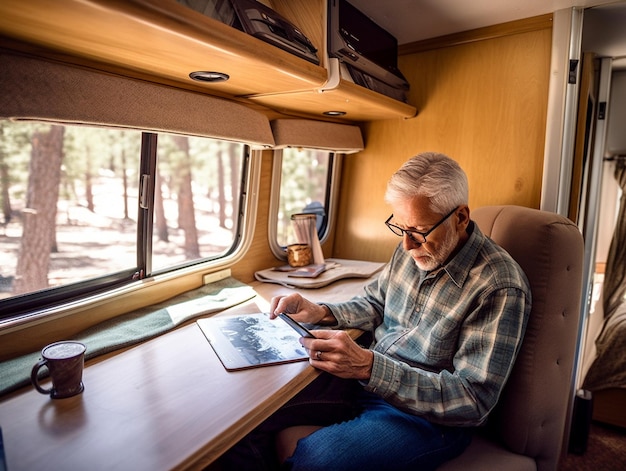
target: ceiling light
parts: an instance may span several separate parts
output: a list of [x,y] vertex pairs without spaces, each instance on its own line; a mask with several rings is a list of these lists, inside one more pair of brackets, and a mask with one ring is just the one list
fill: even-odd
[[220,72],[206,71],[196,71],[189,74],[189,77],[194,80],[202,82],[211,82],[209,83],[224,82],[229,79],[229,75]]

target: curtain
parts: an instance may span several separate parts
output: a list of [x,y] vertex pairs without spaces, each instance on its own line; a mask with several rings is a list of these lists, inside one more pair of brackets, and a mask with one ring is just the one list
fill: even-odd
[[626,291],[626,160],[625,156],[621,155],[616,158],[616,165],[614,175],[622,191],[619,210],[615,229],[611,243],[608,256],[604,280],[603,301],[603,306],[605,319],[608,319],[623,302]]
[[358,126],[305,119],[277,119],[270,122],[275,142],[274,148],[292,147],[334,151],[339,153],[350,154],[364,150],[364,144],[361,131]]
[[169,132],[196,135],[247,143],[253,147],[263,149],[275,145],[271,127],[267,116],[240,103],[212,96],[93,70],[1,51],[0,56],[0,117],[76,123],[140,129],[157,132]]

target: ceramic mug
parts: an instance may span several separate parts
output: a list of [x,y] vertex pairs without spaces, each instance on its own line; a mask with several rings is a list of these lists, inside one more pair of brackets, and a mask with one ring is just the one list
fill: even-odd
[[300,267],[308,265],[313,263],[313,259],[311,249],[308,244],[292,244],[287,247],[287,252],[288,264],[293,267]]
[[[81,393],[84,389],[82,378],[86,346],[80,342],[70,341],[60,341],[44,347],[41,353],[42,358],[38,363],[33,366],[31,373],[31,381],[37,391],[43,394],[49,395],[54,399],[67,398]],[[39,383],[38,377],[39,369],[46,366],[49,371],[52,382],[51,388],[47,389],[43,388]]]

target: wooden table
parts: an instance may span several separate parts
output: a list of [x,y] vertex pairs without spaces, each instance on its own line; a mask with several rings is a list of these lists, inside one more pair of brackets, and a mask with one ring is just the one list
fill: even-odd
[[[3,434],[8,471],[33,470],[132,470],[201,469],[209,464],[313,380],[319,373],[306,362],[293,363],[228,373],[223,367],[196,323],[191,322],[175,330],[133,347],[88,362],[83,375],[85,390],[83,394],[67,399],[53,400],[28,387],[9,395],[0,402],[0,424]],[[339,301],[347,299],[361,290],[365,280],[344,280],[320,289],[303,291],[304,295],[315,301]],[[295,291],[278,285],[253,283],[257,295],[253,300],[225,311],[221,315],[267,311],[270,296]]]

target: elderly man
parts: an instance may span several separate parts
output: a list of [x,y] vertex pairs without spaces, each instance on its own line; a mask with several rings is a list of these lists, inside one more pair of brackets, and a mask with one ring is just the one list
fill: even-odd
[[[310,364],[328,374],[324,374],[226,454],[223,465],[247,469],[277,469],[271,440],[276,432],[291,425],[311,424],[324,426],[302,440],[284,465],[287,470],[354,470],[432,469],[462,452],[469,443],[472,429],[484,423],[497,401],[509,375],[522,340],[531,304],[530,288],[523,272],[509,254],[481,233],[469,217],[467,176],[455,161],[439,153],[423,153],[409,160],[389,179],[385,199],[394,212],[385,223],[394,234],[404,238],[376,281],[365,287],[365,294],[340,304],[315,304],[296,294],[272,299],[270,313],[272,318],[283,312],[302,322],[332,327],[313,331],[316,338],[300,338],[310,354]],[[373,334],[367,349],[352,340],[343,328],[356,328]]]

